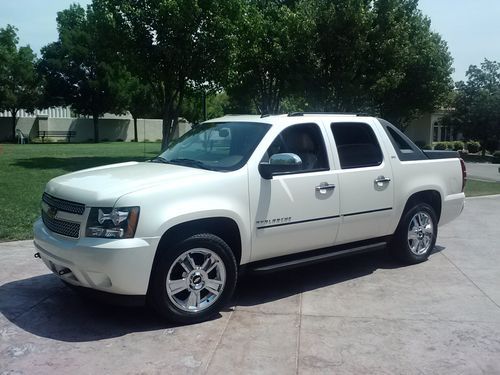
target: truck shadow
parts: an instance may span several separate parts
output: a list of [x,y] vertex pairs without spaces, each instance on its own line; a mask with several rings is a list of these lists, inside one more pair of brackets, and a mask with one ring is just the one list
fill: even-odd
[[[0,286],[0,313],[13,324],[25,331],[37,336],[65,342],[86,342],[119,337],[132,333],[174,329],[180,326],[167,323],[145,307],[125,307],[109,305],[79,296],[62,284],[52,273],[11,282]],[[401,267],[398,263],[394,262],[384,251],[380,251],[269,274],[248,274],[240,280],[231,305],[238,310],[238,306],[254,306],[279,300],[290,296],[366,276],[379,269],[392,269]],[[5,330],[0,315],[0,334]],[[441,251],[445,248],[437,246],[433,253]]]

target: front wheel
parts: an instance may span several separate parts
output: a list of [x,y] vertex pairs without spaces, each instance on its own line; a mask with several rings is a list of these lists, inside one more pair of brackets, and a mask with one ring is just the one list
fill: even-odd
[[229,246],[220,238],[211,234],[197,234],[186,239],[171,248],[164,249],[151,280],[150,299],[153,306],[160,314],[169,320],[181,323],[195,323],[208,319],[220,311],[229,300],[233,293],[237,278],[237,267],[235,258]]
[[402,261],[409,264],[419,263],[427,260],[435,245],[437,234],[437,219],[433,208],[429,205],[421,202],[409,210],[405,212],[392,241],[391,245],[391,249],[394,255]]

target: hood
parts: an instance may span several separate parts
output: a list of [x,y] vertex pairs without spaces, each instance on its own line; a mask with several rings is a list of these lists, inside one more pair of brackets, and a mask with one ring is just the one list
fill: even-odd
[[168,164],[145,162],[127,162],[88,169],[63,175],[50,180],[45,189],[47,193],[61,199],[77,202],[90,206],[96,206],[109,207],[113,206],[117,199],[126,194],[161,184],[170,184],[186,178],[195,179],[202,176],[218,172]]

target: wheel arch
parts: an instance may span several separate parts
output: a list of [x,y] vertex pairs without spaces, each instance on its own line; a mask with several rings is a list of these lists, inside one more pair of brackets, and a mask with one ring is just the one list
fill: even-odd
[[226,242],[233,252],[236,259],[236,264],[239,266],[241,262],[242,252],[242,244],[240,228],[234,219],[226,217],[210,217],[208,218],[196,219],[177,224],[168,229],[162,236],[156,250],[151,271],[149,285],[151,285],[151,278],[155,271],[160,256],[163,251],[167,251],[169,244],[175,244],[186,238],[199,233],[210,233],[219,237]]
[[440,193],[436,190],[425,190],[414,193],[408,198],[404,208],[401,215],[399,222],[401,222],[401,220],[407,211],[419,203],[425,203],[429,205],[434,209],[438,223],[440,219],[442,207],[442,198]]

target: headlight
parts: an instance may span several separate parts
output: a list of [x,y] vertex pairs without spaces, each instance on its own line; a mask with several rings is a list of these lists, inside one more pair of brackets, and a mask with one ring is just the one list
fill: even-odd
[[86,237],[115,238],[133,238],[136,230],[140,210],[139,207],[123,207],[119,208],[92,208],[87,221],[86,232]]

